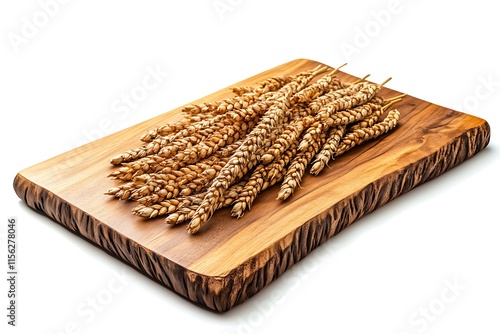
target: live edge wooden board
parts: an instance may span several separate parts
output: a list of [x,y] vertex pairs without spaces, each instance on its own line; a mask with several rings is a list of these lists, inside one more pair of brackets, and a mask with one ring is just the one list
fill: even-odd
[[[181,117],[181,107],[23,170],[15,177],[14,186],[17,195],[31,207],[45,214],[75,233],[127,263],[183,297],[217,311],[226,311],[250,298],[317,247],[352,223],[389,201],[423,183],[436,177],[474,155],[489,144],[490,128],[485,120],[408,96],[395,106],[402,114],[396,129],[386,135],[356,148],[341,156],[318,176],[307,175],[293,197],[284,202],[276,200],[277,186],[267,190],[258,197],[251,210],[239,219],[231,218],[229,209],[219,210],[197,235],[189,235],[184,226],[169,226],[163,223],[163,219],[145,220],[130,213],[136,203],[122,202],[102,194],[116,183],[106,177],[113,169],[108,160],[118,153],[140,145],[139,137],[146,130]],[[272,75],[291,74],[316,67],[319,63],[305,59],[298,59],[269,70],[234,85],[247,87]],[[228,87],[194,102],[214,101],[233,95]],[[384,88],[380,95],[387,97],[397,96],[400,92]],[[354,77],[340,71],[339,78],[354,81]]]

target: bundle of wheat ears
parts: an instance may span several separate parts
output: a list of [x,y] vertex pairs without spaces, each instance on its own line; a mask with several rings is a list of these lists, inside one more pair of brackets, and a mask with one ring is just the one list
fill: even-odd
[[133,214],[147,218],[165,216],[165,222],[169,224],[187,223],[187,231],[193,235],[207,222],[217,209],[232,206],[231,215],[239,218],[251,207],[258,194],[275,184],[281,184],[277,196],[277,200],[287,200],[299,186],[308,166],[311,174],[318,175],[330,161],[354,147],[388,132],[395,127],[399,118],[398,110],[389,108],[402,99],[403,95],[385,99],[378,94],[382,85],[365,81],[367,77],[353,82],[340,81],[335,74],[338,69],[331,69],[325,66],[319,66],[314,69],[295,74],[270,77],[252,87],[237,87],[232,89],[234,96],[223,100],[188,106],[183,109],[183,117],[180,121],[168,123],[149,130],[140,138],[144,143],[140,147],[126,151],[112,158],[111,164],[121,166],[108,177],[122,181],[120,185],[109,189],[106,193],[122,200],[133,200],[139,204],[133,209]]

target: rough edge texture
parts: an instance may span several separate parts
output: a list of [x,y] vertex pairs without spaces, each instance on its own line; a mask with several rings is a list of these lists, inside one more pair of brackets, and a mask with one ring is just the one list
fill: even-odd
[[[58,196],[18,174],[14,181],[14,188],[18,196],[32,208],[45,214],[71,231],[85,238],[186,299],[220,312],[224,312],[245,301],[281,275],[317,247],[363,216],[402,194],[436,177],[473,156],[488,145],[490,137],[490,127],[485,121],[482,126],[471,129],[439,149],[433,154],[395,172],[381,178],[339,203],[334,203],[330,210],[306,222],[289,237],[286,242],[279,243],[264,251],[224,277],[209,277],[192,272],[133,242],[101,222],[81,210],[72,207]],[[259,258],[263,253],[272,254],[262,266]],[[251,273],[244,279],[242,272]]]

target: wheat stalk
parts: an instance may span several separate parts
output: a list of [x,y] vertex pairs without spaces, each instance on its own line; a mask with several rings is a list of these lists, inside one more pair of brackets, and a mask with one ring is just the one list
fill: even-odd
[[329,162],[356,146],[390,131],[397,125],[400,115],[396,109],[389,111],[384,119],[379,121],[383,114],[393,105],[403,99],[404,95],[385,99],[378,95],[383,84],[376,84],[365,81],[368,76],[352,82],[341,81],[335,74],[343,65],[335,69],[321,66],[292,75],[281,75],[268,78],[250,87],[235,87],[230,90],[236,95],[216,101],[208,101],[183,107],[183,118],[147,130],[140,138],[143,144],[112,157],[110,163],[119,167],[107,176],[122,183],[108,189],[105,194],[124,200],[134,201],[138,203],[132,212],[139,217],[148,218],[165,217],[166,224],[177,224],[188,221],[187,230],[190,234],[197,233],[216,211],[223,207],[232,206],[231,215],[238,218],[250,209],[259,194],[275,184],[280,184],[277,199],[284,200],[289,198],[300,185],[309,164],[311,174],[318,175]]

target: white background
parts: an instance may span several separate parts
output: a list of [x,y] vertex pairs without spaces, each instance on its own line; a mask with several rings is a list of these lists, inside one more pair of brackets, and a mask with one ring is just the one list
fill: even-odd
[[[427,0],[327,1],[202,0],[196,1],[95,1],[3,1],[0,7],[0,108],[2,115],[1,231],[0,266],[6,276],[6,218],[17,216],[19,244],[18,327],[7,326],[7,286],[5,278],[0,285],[1,332],[16,333],[94,333],[125,332],[270,333],[290,331],[345,333],[499,333],[500,298],[498,193],[499,143],[495,132],[499,125],[500,79],[498,36],[500,29],[498,14],[491,1],[439,2]],[[387,86],[425,100],[484,118],[491,124],[493,134],[489,146],[472,159],[376,210],[325,244],[252,299],[222,315],[191,304],[29,208],[15,194],[11,184],[17,172],[94,139],[158,115],[255,74],[296,58],[309,58],[334,66],[349,62],[343,70],[359,77],[369,73],[374,82],[393,77]],[[134,108],[123,108],[122,97],[140,86],[149,69],[161,72],[157,86],[140,101],[133,101]]]

